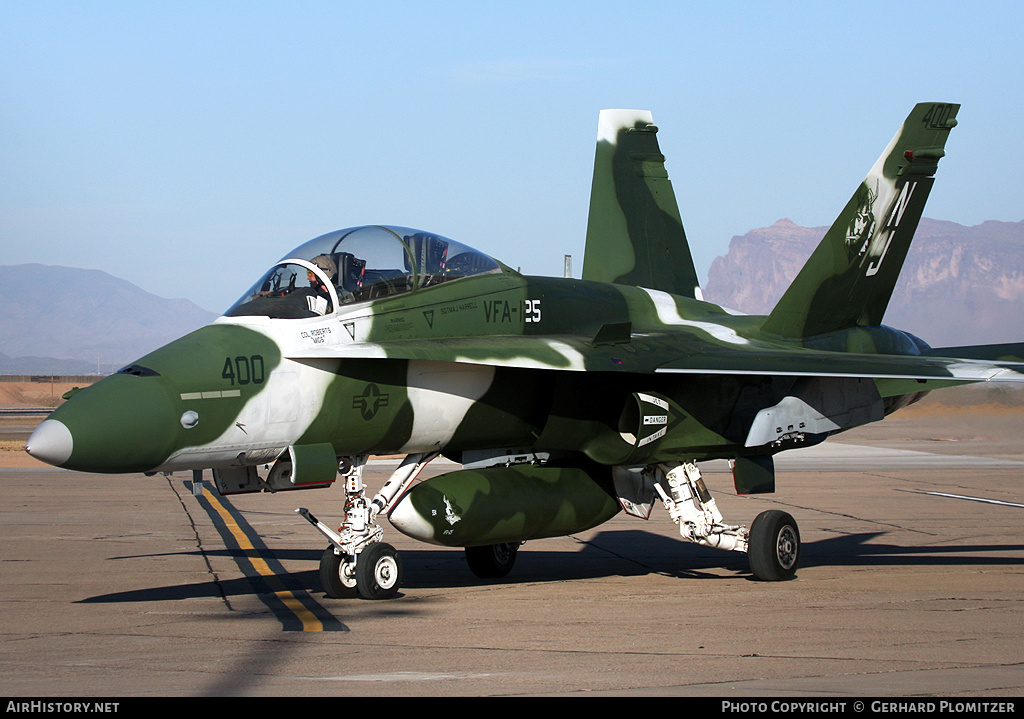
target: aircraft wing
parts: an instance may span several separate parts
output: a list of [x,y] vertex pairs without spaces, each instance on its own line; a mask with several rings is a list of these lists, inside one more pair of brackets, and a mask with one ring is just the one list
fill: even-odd
[[802,349],[761,349],[756,353],[715,351],[672,361],[657,368],[658,372],[729,374],[755,374],[805,376],[858,377],[878,379],[953,380],[969,382],[986,381],[1024,381],[1024,362],[995,362],[988,360],[948,357],[849,353]]
[[964,357],[936,356],[932,353],[918,356],[838,352],[776,345],[744,340],[731,343],[701,338],[693,333],[684,337],[653,335],[634,336],[631,341],[603,344],[577,336],[496,336],[403,340],[375,343],[353,343],[341,346],[310,348],[286,354],[293,360],[385,358],[408,360],[444,361],[530,369],[613,372],[811,376],[954,382],[1005,381],[1024,382],[1024,362],[1020,358],[1024,345],[1014,345],[1018,352],[1006,351],[990,359],[981,347]]

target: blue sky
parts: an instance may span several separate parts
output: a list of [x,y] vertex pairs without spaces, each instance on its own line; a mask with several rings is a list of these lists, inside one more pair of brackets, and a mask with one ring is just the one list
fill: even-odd
[[530,274],[561,275],[563,255],[573,254],[576,277],[581,269],[598,111],[612,106],[652,110],[700,276],[735,236],[785,217],[805,226],[828,226],[918,100],[963,103],[925,215],[964,224],[1024,220],[1023,2],[543,2],[69,2],[1,0],[0,14],[0,265],[34,262],[105,270],[166,298],[188,298],[212,311],[223,311],[271,264],[293,247],[332,229],[371,223],[400,224],[433,231],[479,248]]

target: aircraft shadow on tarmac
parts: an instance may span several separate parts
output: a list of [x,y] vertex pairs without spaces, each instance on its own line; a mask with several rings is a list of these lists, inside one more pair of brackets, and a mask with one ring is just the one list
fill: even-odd
[[[531,550],[529,543],[521,550],[511,575],[499,580],[483,580],[472,575],[458,549],[405,549],[402,553],[406,589],[437,589],[467,587],[498,583],[507,584],[558,582],[618,576],[637,576],[656,574],[690,580],[752,580],[744,554],[687,544],[675,539],[639,531],[602,532],[582,545],[578,552]],[[905,546],[877,542],[884,532],[849,534],[803,544],[801,566],[806,569],[818,566],[870,567],[875,566],[1018,566],[1024,564],[1024,557],[1005,556],[1007,552],[1024,551],[1023,544]],[[193,598],[214,598],[269,593],[273,591],[263,578],[246,571],[244,576],[234,579],[155,587],[103,594],[84,599],[78,603],[110,603],[183,600]],[[296,572],[280,571],[277,577],[286,587],[315,596],[323,596],[316,568]],[[262,550],[277,562],[303,562],[315,568],[322,550]],[[249,553],[233,548],[204,553],[208,556],[232,557],[244,564]],[[721,574],[722,569],[736,574]]]

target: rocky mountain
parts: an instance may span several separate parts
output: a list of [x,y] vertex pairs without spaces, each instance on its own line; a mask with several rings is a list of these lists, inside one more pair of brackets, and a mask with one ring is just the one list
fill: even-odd
[[170,341],[211,321],[215,315],[184,299],[169,300],[155,296],[126,281],[97,270],[86,270],[36,264],[0,266],[0,374],[107,374]]
[[[1014,223],[991,221],[972,227],[924,218],[920,222],[883,323],[914,333],[935,347],[1024,340],[1020,317],[1024,316],[1024,222]],[[823,227],[805,229],[784,218],[770,227],[757,229],[731,239],[728,253],[712,262],[704,292],[706,300],[749,314],[768,314],[828,229]]]

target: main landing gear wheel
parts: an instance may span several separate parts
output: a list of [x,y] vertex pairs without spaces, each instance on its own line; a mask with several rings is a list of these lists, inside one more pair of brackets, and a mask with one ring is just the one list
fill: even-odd
[[333,546],[328,546],[321,558],[319,570],[319,576],[322,587],[328,597],[335,598],[352,598],[358,594],[354,565],[349,555],[335,553]]
[[387,599],[393,597],[399,589],[402,569],[400,559],[397,552],[391,545],[381,542],[376,542],[366,547],[357,558],[355,576],[359,594],[368,599]]
[[788,513],[777,510],[769,510],[758,515],[751,525],[748,536],[748,561],[755,578],[762,581],[786,581],[795,577],[800,551],[800,539],[797,524]]
[[470,569],[475,576],[482,578],[501,578],[507,576],[514,566],[519,546],[515,543],[500,543],[497,544],[465,548],[465,557]]

